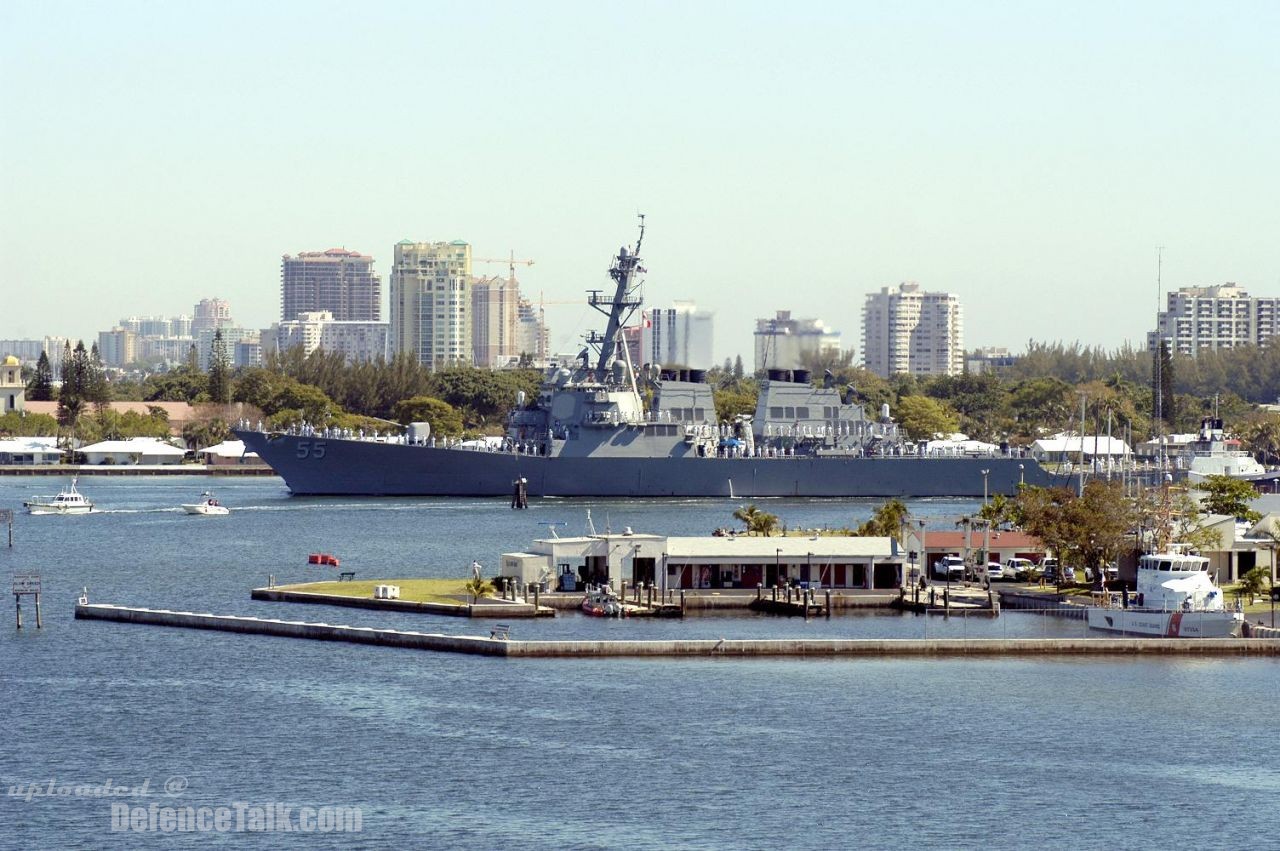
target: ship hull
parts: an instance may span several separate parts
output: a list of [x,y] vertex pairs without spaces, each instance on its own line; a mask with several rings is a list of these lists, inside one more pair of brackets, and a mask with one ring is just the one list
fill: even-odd
[[1211,638],[1232,637],[1239,633],[1243,620],[1241,614],[1225,611],[1205,611],[1173,612],[1126,609],[1100,608],[1095,607],[1088,610],[1087,617],[1089,628],[1132,635],[1156,637]]
[[512,493],[514,480],[524,478],[528,496],[663,497],[948,497],[983,496],[984,482],[988,493],[1015,493],[1021,480],[1030,485],[1067,484],[1063,477],[1052,477],[1032,459],[993,457],[974,458],[866,457],[704,458],[682,457],[550,457],[364,441],[236,431],[238,437],[284,478],[292,493],[303,495],[507,496]]

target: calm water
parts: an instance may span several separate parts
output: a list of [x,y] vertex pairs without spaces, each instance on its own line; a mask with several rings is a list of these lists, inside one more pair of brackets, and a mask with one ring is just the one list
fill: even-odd
[[[206,841],[318,847],[954,847],[958,846],[1187,847],[1277,846],[1273,813],[1280,777],[1263,732],[1280,690],[1274,661],[1168,660],[509,661],[72,620],[72,601],[82,586],[98,601],[473,633],[481,627],[453,619],[252,602],[247,591],[273,573],[281,583],[328,576],[304,562],[309,551],[333,551],[362,576],[463,576],[473,557],[492,568],[499,553],[522,548],[551,522],[567,522],[560,534],[580,533],[589,506],[597,526],[696,535],[726,524],[736,504],[727,500],[594,502],[550,499],[514,513],[501,501],[294,499],[277,480],[216,482],[218,497],[235,511],[229,518],[189,518],[172,510],[208,485],[204,479],[86,479],[80,488],[108,511],[80,518],[17,517],[15,549],[0,549],[0,571],[40,569],[45,581],[45,629],[14,631],[12,605],[0,609],[0,793],[19,783],[150,785],[148,798],[0,796],[0,847],[87,847]],[[872,615],[809,622],[734,616],[620,624],[573,616],[516,625],[516,637],[1075,635],[1081,623],[1009,613],[994,621]],[[179,836],[111,832],[110,802],[226,807],[238,802],[360,807],[362,834]],[[792,526],[842,526],[864,520],[876,502],[764,500]],[[57,488],[57,480],[0,478],[0,508]],[[975,505],[966,501],[926,501],[912,506],[944,527]]]

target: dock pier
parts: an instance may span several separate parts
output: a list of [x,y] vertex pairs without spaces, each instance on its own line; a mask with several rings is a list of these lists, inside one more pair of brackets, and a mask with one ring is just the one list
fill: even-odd
[[74,608],[76,620],[93,620],[316,640],[336,641],[431,651],[518,658],[691,657],[712,658],[823,657],[874,658],[899,657],[936,658],[985,658],[1041,656],[1082,656],[1115,657],[1155,656],[1176,657],[1255,656],[1280,657],[1280,640],[1269,638],[1186,639],[1172,638],[884,639],[569,640],[527,641],[359,627],[341,625],[129,607],[107,604],[91,604],[83,596]]

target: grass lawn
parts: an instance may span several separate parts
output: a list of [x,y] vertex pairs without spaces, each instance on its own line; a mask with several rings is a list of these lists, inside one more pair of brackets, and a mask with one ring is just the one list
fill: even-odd
[[306,583],[278,587],[284,590],[351,597],[372,598],[375,585],[389,584],[400,586],[400,600],[461,605],[469,601],[463,579],[380,579],[365,581],[333,581]]
[[[1250,602],[1248,597],[1245,598],[1244,613],[1249,614],[1258,614],[1265,613],[1269,614],[1272,610],[1272,603],[1270,599],[1270,589],[1269,584],[1262,594],[1255,598],[1255,602]],[[1239,583],[1233,583],[1223,587],[1224,596],[1228,606],[1234,605],[1239,587]],[[1276,609],[1280,612],[1280,602],[1276,602]]]

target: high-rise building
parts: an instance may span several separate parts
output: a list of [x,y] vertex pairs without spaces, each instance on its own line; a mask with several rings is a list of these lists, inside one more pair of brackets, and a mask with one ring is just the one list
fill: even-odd
[[[132,316],[126,319],[121,319],[118,324],[119,327],[132,332],[140,337],[165,337],[174,336],[173,326],[174,320],[156,314],[155,316]],[[187,325],[189,331],[189,319]]]
[[1148,349],[1154,351],[1161,336],[1170,344],[1171,352],[1193,356],[1203,349],[1221,349],[1249,345],[1263,345],[1280,332],[1280,323],[1277,318],[1280,307],[1280,297],[1252,297],[1243,289],[1231,282],[1223,285],[1200,287],[1187,287],[1168,293],[1166,309],[1157,314],[1157,331],[1147,334]]
[[222,333],[222,337],[228,358],[234,367],[256,365],[251,362],[244,362],[243,356],[237,355],[237,346],[242,343],[251,345],[240,350],[247,353],[251,361],[255,356],[252,352],[258,352],[256,356],[260,361],[260,346],[261,330],[236,326],[224,326],[218,329],[207,329],[197,333],[194,341],[197,348],[197,361],[201,369],[209,369],[214,337],[219,329]]
[[278,323],[263,338],[264,345],[277,351],[284,351],[296,346],[301,346],[304,354],[308,355],[317,350],[342,353],[348,363],[386,358],[388,351],[389,324],[380,322],[337,321],[328,311],[301,312],[295,320]]
[[374,258],[338,247],[321,252],[302,252],[296,256],[284,255],[281,262],[281,321],[295,321],[300,313],[326,311],[337,321],[379,322],[381,318],[381,279],[373,270]]
[[488,367],[504,366],[508,360],[519,355],[517,336],[518,311],[520,298],[518,283],[514,278],[503,278],[495,276],[490,278],[472,278],[471,283],[472,357],[474,365]]
[[403,240],[395,246],[390,288],[391,342],[393,352],[411,354],[416,360],[432,369],[470,363],[472,358],[471,297],[471,246],[464,241],[419,243]]
[[39,340],[0,340],[0,357],[11,355],[15,356],[26,366],[35,367],[41,354],[45,354],[55,375],[60,371],[65,347],[68,341],[66,337],[46,336]]
[[549,342],[549,332],[541,311],[535,309],[527,299],[520,298],[517,309],[516,347],[521,358],[527,357],[532,364],[538,367],[548,366]]
[[842,349],[840,332],[829,329],[821,319],[793,319],[790,311],[777,311],[775,318],[757,319],[755,333],[755,358],[754,367],[756,372],[769,369],[795,369],[803,366],[802,357],[807,354],[829,353],[839,355]]
[[116,327],[109,331],[99,332],[98,339],[99,355],[104,365],[112,367],[123,367],[139,360],[138,336],[135,332],[123,327]]
[[698,310],[696,304],[690,301],[676,301],[671,308],[657,308],[644,311],[641,329],[641,362],[656,365],[670,365],[706,369],[712,365],[712,346],[713,314],[708,311]]
[[198,337],[204,331],[213,331],[219,328],[233,325],[229,303],[223,299],[215,298],[205,298],[195,305],[194,314],[189,333],[194,337]]
[[964,357],[962,310],[958,296],[950,293],[922,291],[918,283],[906,282],[896,287],[884,287],[877,293],[867,294],[864,310],[863,357],[867,369],[883,377],[897,374],[926,375],[958,375],[964,372]]

